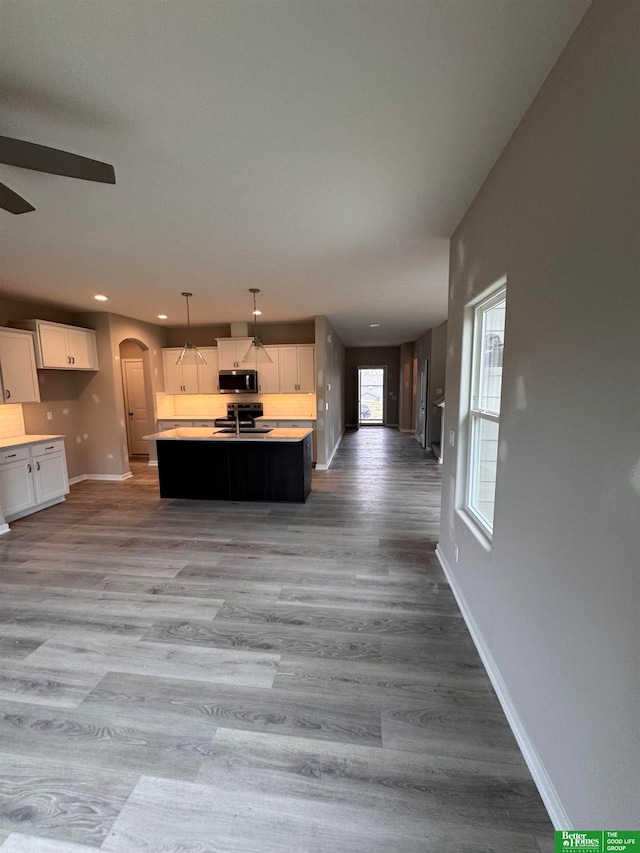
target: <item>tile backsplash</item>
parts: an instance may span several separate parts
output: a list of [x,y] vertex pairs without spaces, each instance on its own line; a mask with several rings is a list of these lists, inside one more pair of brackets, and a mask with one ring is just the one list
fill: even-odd
[[294,417],[316,419],[316,394],[294,394],[222,395],[218,394],[208,395],[170,395],[159,393],[156,399],[159,420],[183,417],[204,418],[210,419],[226,416],[227,402],[263,402],[265,417]]
[[25,435],[25,429],[22,406],[21,404],[0,404],[0,438],[7,438],[15,436]]

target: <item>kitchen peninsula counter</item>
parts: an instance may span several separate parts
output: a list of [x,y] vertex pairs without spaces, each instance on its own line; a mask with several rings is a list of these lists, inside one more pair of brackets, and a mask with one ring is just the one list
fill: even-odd
[[145,436],[145,440],[155,440],[157,448],[161,498],[201,500],[282,501],[304,502],[311,491],[311,456],[312,430],[308,428],[275,428],[266,433],[246,431],[239,435],[227,433],[218,428],[179,427]]
[[280,442],[298,442],[312,434],[313,430],[309,428],[273,428],[267,433],[262,433],[245,429],[239,436],[234,433],[225,432],[220,428],[198,427],[179,427],[144,436],[145,440],[220,441],[255,441]]

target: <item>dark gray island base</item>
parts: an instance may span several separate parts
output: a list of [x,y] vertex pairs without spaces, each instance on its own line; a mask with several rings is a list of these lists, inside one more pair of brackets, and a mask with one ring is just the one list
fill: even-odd
[[282,502],[305,502],[311,490],[312,453],[311,448],[311,431],[300,440],[272,441],[249,440],[228,436],[216,440],[161,438],[156,436],[160,492],[162,498],[201,500],[265,501]]

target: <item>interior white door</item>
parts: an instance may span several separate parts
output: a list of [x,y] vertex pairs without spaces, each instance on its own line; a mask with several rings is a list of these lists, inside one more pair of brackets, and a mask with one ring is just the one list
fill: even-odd
[[128,446],[130,455],[148,455],[149,449],[147,442],[143,440],[143,436],[149,433],[147,414],[143,364],[142,360],[134,359],[122,359],[124,397],[125,401]]

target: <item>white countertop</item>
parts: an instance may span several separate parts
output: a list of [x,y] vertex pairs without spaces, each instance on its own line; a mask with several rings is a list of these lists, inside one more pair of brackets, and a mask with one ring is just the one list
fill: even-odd
[[[163,416],[158,417],[158,421],[169,421],[173,422],[182,421],[213,421],[217,418],[224,417],[224,415],[217,415],[211,416],[207,415],[201,416],[188,415],[178,416]],[[294,416],[288,415],[284,416],[276,415],[263,415],[255,419],[257,423],[259,420],[274,421],[316,421],[316,415],[304,415]]]
[[239,441],[288,442],[298,442],[312,434],[313,430],[309,428],[275,428],[267,433],[243,433],[239,435],[227,433],[223,433],[221,428],[195,427],[180,427],[144,436],[144,440],[191,440],[214,441],[230,441],[235,442]]
[[52,435],[33,434],[29,435],[16,436],[4,438],[0,438],[0,448],[9,448],[61,439],[64,439],[65,436],[60,434]]

